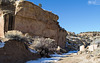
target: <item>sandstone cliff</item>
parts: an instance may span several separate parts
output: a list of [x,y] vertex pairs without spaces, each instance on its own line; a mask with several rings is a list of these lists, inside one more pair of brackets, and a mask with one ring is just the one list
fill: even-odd
[[13,2],[8,4],[7,2],[6,2],[2,4],[4,5],[0,4],[0,11],[2,11],[2,13],[0,13],[1,15],[1,17],[0,17],[2,21],[0,23],[0,37],[4,36],[4,32],[6,32],[10,30],[19,30],[25,33],[29,33],[30,35],[35,36],[47,37],[55,40],[55,42],[57,45],[58,46],[63,47],[61,48],[65,48],[66,36],[67,35],[66,31],[62,28],[60,26],[58,22],[56,21],[60,18],[59,17],[51,12],[44,10],[38,6],[32,3],[33,2],[23,1],[15,1],[17,2]]
[[58,22],[57,21],[59,17],[51,12],[44,10],[38,6],[37,6],[31,2],[25,1],[23,2],[16,2],[15,18],[15,23],[14,28],[15,30],[19,30],[25,33],[30,33],[32,35],[37,36],[48,37],[52,39],[55,39],[55,43],[60,46],[60,47],[65,48],[66,36],[67,34],[65,30],[61,28]]

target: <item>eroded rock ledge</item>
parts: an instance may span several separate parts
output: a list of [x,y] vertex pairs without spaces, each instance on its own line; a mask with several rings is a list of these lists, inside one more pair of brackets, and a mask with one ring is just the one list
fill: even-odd
[[[1,14],[0,12],[1,16],[0,19],[2,19],[0,25],[0,30],[1,28],[0,32],[1,30],[0,36],[1,38],[4,34],[4,32],[6,32],[10,30],[17,30],[21,31],[25,33],[28,33],[33,36],[38,36],[47,37],[55,40],[55,42],[57,45],[58,46],[63,47],[61,48],[65,48],[66,36],[67,34],[65,29],[64,31],[64,29],[60,27],[59,22],[56,21],[60,18],[59,17],[51,12],[44,10],[38,6],[32,3],[32,2],[25,1],[19,2],[21,1],[15,1],[15,3],[11,3],[10,5],[10,2],[8,6],[8,4],[5,6],[4,7],[1,3],[0,6],[2,7],[0,7],[1,9],[0,10]],[[7,3],[6,1],[5,4]]]
[[32,35],[39,36],[48,37],[54,39],[55,39],[55,43],[57,43],[57,45],[61,46],[63,48],[65,47],[66,37],[67,34],[65,30],[61,28],[58,22],[56,21],[60,18],[59,17],[51,12],[44,10],[38,6],[37,6],[31,2],[25,1],[21,2],[16,2],[15,18],[15,23],[14,27],[15,25],[14,29],[17,30],[19,30],[26,33],[30,33]]

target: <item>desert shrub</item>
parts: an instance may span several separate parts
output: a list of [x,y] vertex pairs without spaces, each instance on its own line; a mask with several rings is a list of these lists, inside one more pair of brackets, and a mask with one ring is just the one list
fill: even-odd
[[10,40],[16,40],[22,42],[23,42],[27,45],[29,46],[31,44],[29,43],[33,41],[31,37],[27,36],[24,35],[21,31],[13,30],[11,31],[9,31],[5,33],[5,38],[8,38]]
[[42,47],[46,48],[49,47],[53,47],[50,45],[52,45],[54,40],[49,38],[35,38],[34,41],[33,45],[34,44],[33,46],[36,48],[41,48]]
[[37,51],[38,51],[38,52],[41,56],[42,57],[46,57],[44,56],[48,57],[49,55],[49,53],[52,49],[53,48],[55,47],[54,42],[55,40],[48,38],[34,38],[34,41],[31,46],[33,48]]
[[10,39],[21,40],[24,36],[22,32],[15,30],[11,30],[13,31],[9,31],[5,33],[5,37]]
[[26,47],[29,48],[36,50],[41,56],[42,57],[49,57],[49,52],[53,51],[51,52],[54,52],[55,49],[54,49],[56,45],[55,44],[54,42],[55,40],[48,38],[41,38],[38,36],[31,37],[28,33],[24,34],[20,31],[14,30],[10,31],[9,31],[5,33],[5,38],[9,39],[10,40],[16,40],[20,42],[24,42]]
[[41,3],[37,4],[40,6],[38,7],[42,7],[42,4]]

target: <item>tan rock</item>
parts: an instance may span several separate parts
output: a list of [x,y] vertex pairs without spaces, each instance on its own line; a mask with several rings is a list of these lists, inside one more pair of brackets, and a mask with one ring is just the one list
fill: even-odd
[[[0,19],[1,19],[0,28],[1,33],[0,31],[0,36],[3,36],[4,35],[4,31],[13,30],[17,30],[22,31],[22,32],[31,34],[33,36],[38,36],[47,37],[55,40],[56,46],[60,46],[61,48],[65,48],[66,36],[67,34],[65,30],[61,28],[58,22],[56,21],[60,18],[59,17],[51,12],[44,10],[38,6],[37,6],[31,2],[26,1],[20,2],[21,1],[16,1],[15,6],[13,5],[9,5],[1,7],[4,9],[2,10],[3,12],[4,17],[1,16]],[[6,10],[8,11],[3,11]],[[5,25],[4,23],[5,20]]]
[[93,45],[95,50],[96,48],[97,50],[98,45],[96,44]]
[[91,55],[87,55],[86,58],[87,59],[91,59]]
[[48,37],[52,39],[54,39],[58,46],[63,47],[61,48],[65,48],[66,36],[67,34],[65,30],[60,27],[57,21],[58,20],[58,16],[52,13],[53,12],[46,11],[44,10],[32,3],[27,1],[23,1],[25,2],[16,2],[16,7],[15,14],[16,12],[15,17],[15,25],[14,29],[17,30],[19,30],[25,33],[29,33],[33,35],[38,36]]
[[85,46],[83,45],[81,46],[80,47],[80,51],[85,51]]
[[89,47],[88,51],[92,51],[90,52],[94,51],[94,45],[89,45],[91,46],[87,46]]
[[4,38],[4,21],[3,14],[0,10],[0,37]]
[[80,51],[77,53],[78,55],[82,54],[82,51]]

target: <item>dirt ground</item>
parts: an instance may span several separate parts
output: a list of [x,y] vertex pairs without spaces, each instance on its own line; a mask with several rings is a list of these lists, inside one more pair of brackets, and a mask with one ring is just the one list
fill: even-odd
[[100,63],[100,57],[94,57],[93,55],[89,54],[83,54],[77,55],[77,53],[73,53],[75,54],[67,55],[65,56],[67,57],[60,58],[62,59],[55,63]]

